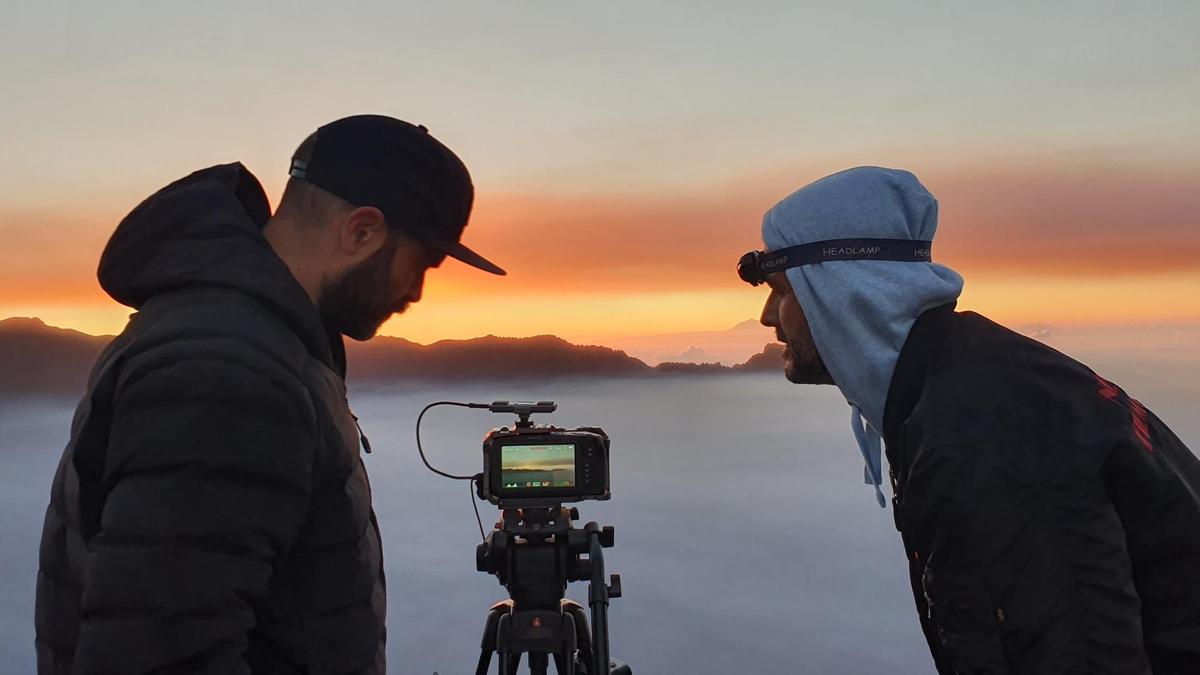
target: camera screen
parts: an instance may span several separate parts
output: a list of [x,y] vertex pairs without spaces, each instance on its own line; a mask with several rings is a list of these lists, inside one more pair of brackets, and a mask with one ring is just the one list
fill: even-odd
[[506,445],[501,448],[501,484],[504,489],[566,488],[573,488],[576,484],[575,444],[545,444],[543,445]]

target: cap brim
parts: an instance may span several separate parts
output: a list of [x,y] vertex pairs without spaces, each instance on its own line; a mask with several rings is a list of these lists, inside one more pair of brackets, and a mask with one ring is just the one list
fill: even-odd
[[469,265],[490,273],[502,276],[506,275],[506,271],[459,242],[452,242],[432,240],[427,240],[428,244],[449,256]]

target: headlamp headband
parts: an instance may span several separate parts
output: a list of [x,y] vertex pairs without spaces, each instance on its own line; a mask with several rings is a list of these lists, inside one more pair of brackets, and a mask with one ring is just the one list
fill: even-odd
[[770,252],[754,251],[744,254],[737,264],[738,275],[742,280],[755,286],[763,283],[768,274],[808,264],[847,260],[874,260],[908,262],[930,262],[932,241],[897,239],[856,238],[829,240],[789,247]]

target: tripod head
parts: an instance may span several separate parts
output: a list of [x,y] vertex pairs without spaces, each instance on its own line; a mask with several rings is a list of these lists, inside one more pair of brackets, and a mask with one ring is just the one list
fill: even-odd
[[[517,610],[557,608],[569,582],[592,580],[591,538],[594,533],[603,549],[614,545],[614,528],[610,526],[601,527],[593,522],[580,529],[574,528],[571,523],[579,518],[578,508],[544,507],[503,509],[501,521],[485,541],[477,546],[476,555],[477,570],[494,575],[508,590]],[[614,574],[609,589],[610,597],[620,597],[620,577]]]

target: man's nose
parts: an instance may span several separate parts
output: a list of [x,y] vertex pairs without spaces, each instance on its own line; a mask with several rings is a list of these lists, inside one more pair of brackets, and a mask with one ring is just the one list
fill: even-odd
[[760,317],[760,323],[767,327],[778,327],[778,314],[775,308],[774,293],[771,293],[768,297],[763,307]]

